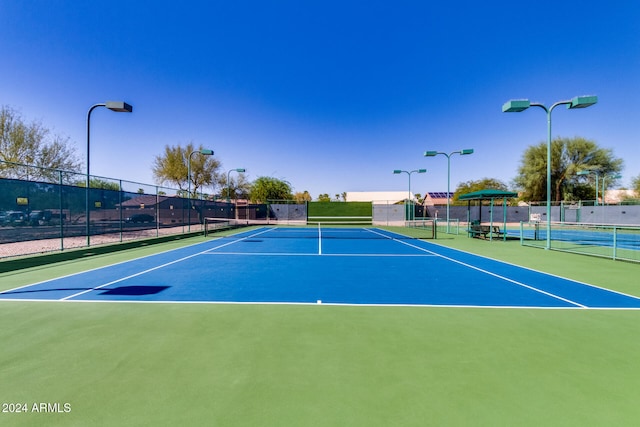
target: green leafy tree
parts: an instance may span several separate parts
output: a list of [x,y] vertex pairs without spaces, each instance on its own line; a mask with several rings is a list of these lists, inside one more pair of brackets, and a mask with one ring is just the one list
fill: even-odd
[[636,197],[640,197],[640,175],[638,175],[638,176],[632,179],[632,189],[635,193]]
[[294,200],[298,203],[302,203],[312,201],[312,197],[309,192],[305,190],[304,192],[296,192],[294,195]]
[[162,184],[169,183],[178,186],[182,193],[189,189],[188,173],[189,157],[191,157],[191,170],[190,179],[191,183],[190,187],[192,197],[195,197],[201,187],[206,186],[216,187],[220,179],[219,175],[220,163],[214,156],[208,156],[197,153],[190,156],[191,153],[203,149],[202,144],[196,149],[191,141],[184,147],[179,145],[175,146],[166,146],[163,154],[155,157],[154,164],[152,170],[155,179],[158,184]]
[[1,106],[0,111],[0,161],[35,166],[27,168],[7,163],[0,163],[0,176],[22,179],[56,181],[59,176],[57,172],[49,169],[55,169],[69,171],[80,171],[81,163],[76,156],[75,149],[70,143],[68,138],[54,134],[40,122],[36,121],[27,123],[18,112],[8,106]]
[[[595,178],[595,174],[591,177],[587,175],[577,175],[578,171],[589,170],[597,171],[600,176],[617,174],[622,170],[623,160],[614,157],[612,150],[600,148],[595,142],[579,137],[572,138],[555,138],[551,144],[551,201],[576,200],[583,198],[590,192],[589,188],[595,188],[595,181],[592,186],[584,185]],[[547,171],[547,142],[528,147],[523,154],[517,176],[514,182],[522,191],[522,199],[526,201],[539,201],[547,199],[546,181]],[[590,196],[595,197],[594,189]]]
[[286,181],[280,180],[276,178],[263,176],[258,178],[252,183],[249,197],[252,202],[256,203],[260,202],[265,203],[270,200],[293,200],[293,197],[291,185]]
[[221,175],[220,177],[219,184],[221,188],[220,194],[222,198],[239,199],[248,199],[251,189],[251,182],[248,181],[244,173],[239,173],[235,179],[232,175],[229,181],[227,181],[229,175]]
[[[120,187],[119,183],[108,181],[102,179],[96,178],[91,178],[89,184],[89,188],[96,189],[103,189],[107,190],[120,191]],[[74,184],[79,187],[86,187],[86,179],[80,179],[82,180],[77,180]]]
[[328,193],[323,193],[318,196],[318,201],[321,202],[330,202],[331,200],[330,195],[329,197]]
[[622,196],[621,201],[623,204],[636,205],[640,204],[640,175],[639,175],[631,179],[631,194],[626,194]]
[[459,197],[465,194],[482,190],[487,189],[494,189],[499,190],[508,191],[507,185],[501,181],[497,179],[491,178],[484,178],[479,180],[473,180],[465,182],[459,184],[454,193],[451,203],[457,205],[466,204],[466,202],[460,202]]

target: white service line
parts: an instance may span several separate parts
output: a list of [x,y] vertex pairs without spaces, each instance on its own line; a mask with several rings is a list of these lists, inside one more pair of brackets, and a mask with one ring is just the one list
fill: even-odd
[[102,288],[117,283],[142,275],[161,268],[192,258],[223,247],[242,241],[273,230],[273,227],[248,236],[208,249],[204,251],[181,258],[146,270],[109,282],[96,287],[91,288],[63,298],[59,301],[65,301]]
[[449,257],[439,254],[433,252],[415,245],[406,242],[383,234],[373,230],[367,229],[371,232],[383,236],[388,237],[397,242],[417,249],[426,252],[433,254],[450,261],[489,275],[509,282],[529,289],[534,291],[551,297],[577,306],[583,308],[588,308],[587,306],[551,293],[520,282],[501,275],[497,274]]
[[[226,255],[241,256],[271,256],[300,257],[308,257],[310,256],[315,257],[319,255],[318,253],[303,253],[297,252],[293,253],[287,252],[212,252],[203,254],[203,255],[222,256]],[[438,256],[433,254],[393,254],[371,253],[334,253],[336,254],[326,253],[321,256],[334,257],[393,257],[397,258],[404,257],[423,257]]]

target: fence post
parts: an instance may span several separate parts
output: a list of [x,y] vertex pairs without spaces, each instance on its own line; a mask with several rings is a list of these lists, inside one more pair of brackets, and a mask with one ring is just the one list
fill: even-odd
[[59,179],[58,183],[59,189],[59,210],[60,234],[60,240],[61,238],[60,246],[60,250],[63,251],[64,249],[64,228],[63,211],[63,207],[62,176],[62,171],[58,169]]
[[155,188],[156,196],[156,206],[155,210],[156,210],[155,216],[156,222],[156,237],[159,237],[159,217],[160,213],[159,204],[159,190],[157,184]]
[[120,178],[119,183],[119,220],[120,242],[123,242],[123,208],[122,204],[123,202],[122,197],[123,189],[122,185],[122,181]]

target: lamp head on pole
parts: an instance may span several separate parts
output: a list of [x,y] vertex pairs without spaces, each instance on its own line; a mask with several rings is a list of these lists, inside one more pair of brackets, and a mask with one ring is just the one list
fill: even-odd
[[527,109],[531,106],[531,102],[527,98],[522,100],[511,100],[505,103],[502,107],[502,112],[519,112],[523,111]]
[[424,154],[425,157],[432,157],[437,155],[439,153],[436,151],[425,151]]
[[395,170],[394,169],[393,174],[399,174],[403,172],[402,170]]
[[125,102],[121,101],[108,101],[105,103],[105,107],[115,112],[132,112],[133,108],[131,105]]
[[598,102],[597,96],[578,96],[571,99],[571,103],[567,105],[568,110],[569,109],[586,108],[593,105]]
[[474,153],[474,149],[463,149],[460,154],[463,155],[469,155]]

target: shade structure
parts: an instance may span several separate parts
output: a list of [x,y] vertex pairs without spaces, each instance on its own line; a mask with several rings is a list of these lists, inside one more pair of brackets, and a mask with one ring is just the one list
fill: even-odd
[[493,189],[485,189],[463,195],[459,197],[459,200],[485,200],[499,198],[514,198],[518,196],[518,194],[513,192],[501,190]]
[[[490,200],[491,206],[490,225],[493,229],[493,208],[495,199],[504,199],[503,218],[503,239],[506,240],[506,199],[510,198],[514,198],[518,196],[518,194],[513,192],[495,189],[485,189],[474,192],[465,194],[459,197],[459,200],[468,200],[468,223],[471,223],[470,216],[471,200]],[[479,210],[480,214],[479,222],[481,222],[481,216],[482,208],[481,205]],[[493,240],[491,232],[489,235],[489,240]]]

